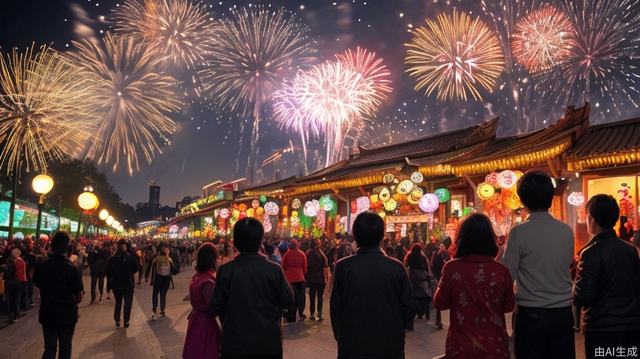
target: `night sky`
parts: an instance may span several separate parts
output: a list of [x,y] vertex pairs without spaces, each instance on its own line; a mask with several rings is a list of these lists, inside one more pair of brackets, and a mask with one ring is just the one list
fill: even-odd
[[[391,71],[393,92],[383,104],[376,118],[368,123],[368,129],[361,140],[362,145],[381,145],[467,126],[497,116],[501,117],[500,134],[516,134],[540,128],[556,120],[567,104],[582,105],[585,98],[589,98],[594,108],[592,122],[615,121],[636,116],[639,112],[636,102],[640,97],[635,89],[640,54],[614,55],[622,65],[618,72],[603,76],[604,81],[594,81],[591,85],[606,87],[607,91],[596,90],[586,91],[575,87],[565,87],[560,75],[540,77],[530,76],[517,66],[501,75],[493,93],[482,92],[484,99],[480,101],[436,101],[435,97],[414,91],[415,80],[405,73],[405,44],[412,39],[411,29],[424,24],[425,18],[434,18],[438,13],[455,7],[483,20],[502,37],[507,36],[495,20],[505,18],[493,10],[481,6],[482,1],[394,0],[347,0],[222,1],[204,0],[216,18],[225,16],[231,7],[261,4],[275,8],[283,6],[297,13],[309,28],[319,50],[318,59],[325,60],[339,52],[360,46],[377,53]],[[114,187],[124,200],[133,204],[146,201],[148,194],[147,183],[154,179],[161,187],[161,203],[172,205],[186,195],[200,195],[202,186],[215,180],[232,180],[244,175],[251,130],[241,131],[241,119],[237,115],[216,109],[215,104],[192,99],[191,104],[171,117],[178,123],[178,129],[171,139],[171,143],[154,162],[131,176],[123,169],[113,173],[110,167],[103,167]],[[84,0],[75,2],[60,0],[1,0],[0,5],[0,31],[2,51],[7,52],[10,47],[52,43],[54,48],[63,51],[70,50],[76,24],[82,21],[71,5],[80,5],[94,21],[92,26],[98,35],[110,30],[109,18],[111,11],[121,0]],[[282,160],[264,166],[257,178],[274,179],[276,167],[281,178],[301,173],[298,134],[283,131],[267,118],[261,127],[258,162],[293,144],[295,151],[282,154]],[[630,21],[636,21],[640,10],[637,1],[609,0],[616,4],[631,5]],[[309,147],[310,164],[322,152],[320,141],[316,139]],[[523,8],[533,8],[542,2],[512,0]],[[514,86],[519,92],[517,103],[513,100]],[[496,9],[505,1],[491,0]],[[627,35],[638,36],[635,26]],[[633,90],[619,92],[622,85]],[[566,95],[558,96],[558,91],[564,91]]]

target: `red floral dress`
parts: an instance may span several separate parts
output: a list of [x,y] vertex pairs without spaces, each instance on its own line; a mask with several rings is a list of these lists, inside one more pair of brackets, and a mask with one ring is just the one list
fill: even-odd
[[446,342],[446,354],[448,358],[509,358],[508,339],[504,314],[513,310],[515,305],[515,298],[513,290],[513,282],[507,268],[491,258],[483,256],[469,256],[449,261],[445,264],[439,284],[434,297],[434,304],[437,309],[442,310],[450,309],[450,325]]

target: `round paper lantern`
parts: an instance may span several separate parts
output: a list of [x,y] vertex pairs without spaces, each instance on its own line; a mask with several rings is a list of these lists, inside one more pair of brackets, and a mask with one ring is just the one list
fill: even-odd
[[415,184],[410,180],[402,180],[396,187],[396,192],[403,195],[407,195],[412,191],[415,186]]
[[498,174],[497,172],[493,172],[485,176],[485,181],[495,187],[499,186],[498,185]]
[[576,207],[582,206],[585,202],[585,197],[583,193],[581,192],[574,192],[570,193],[567,199],[568,203]]
[[264,206],[264,210],[266,214],[270,216],[274,216],[278,214],[279,210],[279,206],[275,202],[271,201],[269,202],[267,202]]
[[449,190],[445,188],[439,188],[435,190],[434,193],[437,197],[440,203],[444,203],[450,200],[451,196],[451,194]]
[[371,203],[368,197],[364,196],[360,197],[359,196],[356,200],[358,212],[363,212],[369,210],[370,208]]
[[385,210],[391,212],[396,210],[398,205],[398,204],[396,200],[392,198],[385,202],[384,205]]
[[259,198],[259,200],[261,204],[265,204],[267,201],[267,197],[265,195],[261,195]]
[[298,211],[294,211],[296,210],[292,211],[291,216],[293,218],[295,218],[299,216],[299,215]]
[[416,186],[411,192],[407,199],[409,203],[414,205],[418,204],[420,200],[424,194],[424,190],[420,187]]
[[483,182],[478,185],[477,190],[477,194],[480,199],[486,200],[492,197],[495,193],[495,189],[491,184],[487,182]]
[[332,200],[330,195],[324,195],[319,199],[321,209],[322,209],[326,212],[332,211],[334,208],[334,201]]
[[246,212],[247,210],[247,205],[243,203],[238,206],[238,210],[241,212]]
[[391,198],[391,193],[389,189],[385,187],[380,192],[378,196],[379,196],[379,198],[383,203],[387,201]]
[[306,201],[303,210],[304,215],[308,217],[313,217],[317,216],[318,212],[318,208],[316,207],[312,201]]
[[261,216],[262,215],[265,213],[265,209],[263,207],[259,207],[255,209],[255,212],[257,216]]
[[431,213],[435,212],[438,208],[440,203],[437,196],[432,193],[428,193],[423,195],[418,204],[421,210],[427,213]]
[[376,204],[381,201],[380,200],[378,194],[374,194],[370,196],[370,200],[372,204]]
[[388,184],[393,183],[395,178],[393,174],[385,174],[383,177],[383,183]]
[[410,177],[411,181],[415,183],[415,184],[419,184],[423,182],[424,178],[423,174],[421,172],[417,171],[415,172],[413,172]]
[[501,172],[500,172],[497,177],[497,181],[499,186],[502,188],[506,189],[510,189],[516,185],[517,181],[517,177],[516,173],[510,170],[506,170]]
[[259,206],[260,208],[260,201],[257,199],[255,199],[251,201],[252,208],[257,209]]
[[506,199],[506,204],[508,208],[515,211],[516,210],[523,207],[519,197],[515,191],[511,191]]
[[291,206],[292,208],[297,210],[298,209],[302,206],[300,199],[296,198],[292,200]]
[[247,212],[245,212],[248,217],[254,217],[255,211],[253,208],[250,208],[245,211]]
[[[236,219],[240,218],[240,214],[241,214],[239,210],[238,209],[234,209],[232,212],[232,216],[235,220]],[[226,217],[223,217],[223,213],[221,213],[221,217],[224,218]]]

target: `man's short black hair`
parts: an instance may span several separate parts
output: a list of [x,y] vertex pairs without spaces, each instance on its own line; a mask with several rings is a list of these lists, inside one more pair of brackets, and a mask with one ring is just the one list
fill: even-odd
[[234,245],[241,253],[257,253],[263,240],[264,230],[262,224],[256,219],[248,217],[240,220],[234,225],[233,235]]
[[365,212],[358,215],[355,220],[353,226],[353,235],[359,247],[368,247],[379,246],[384,236],[384,222],[378,214],[367,212]]
[[586,206],[588,212],[598,225],[604,229],[613,229],[619,218],[619,207],[616,200],[611,195],[599,194],[590,198]]
[[521,201],[528,210],[533,212],[540,211],[548,211],[552,204],[554,192],[555,190],[550,176],[543,172],[539,171],[530,171],[523,175],[518,182],[517,189],[517,193]]
[[59,231],[54,234],[51,241],[51,247],[55,254],[66,254],[70,243],[70,238],[68,234],[64,232]]

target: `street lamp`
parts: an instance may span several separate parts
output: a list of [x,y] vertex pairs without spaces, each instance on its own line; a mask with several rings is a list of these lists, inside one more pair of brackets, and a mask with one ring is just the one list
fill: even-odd
[[39,194],[37,223],[36,226],[35,239],[38,240],[40,235],[42,212],[44,205],[45,201],[45,197],[52,189],[54,185],[53,179],[49,176],[45,174],[41,174],[34,177],[32,181],[32,186],[34,191]]
[[107,225],[111,226],[113,224],[115,220],[112,216],[108,216],[105,221]]
[[78,196],[78,204],[81,209],[76,236],[76,239],[79,239],[81,222],[82,220],[82,215],[84,211],[90,211],[96,209],[99,205],[99,201],[97,196],[92,192],[93,188],[90,186],[86,186],[83,193]]
[[98,217],[99,217],[100,220],[104,221],[109,217],[109,213],[106,209],[102,209],[99,213]]

